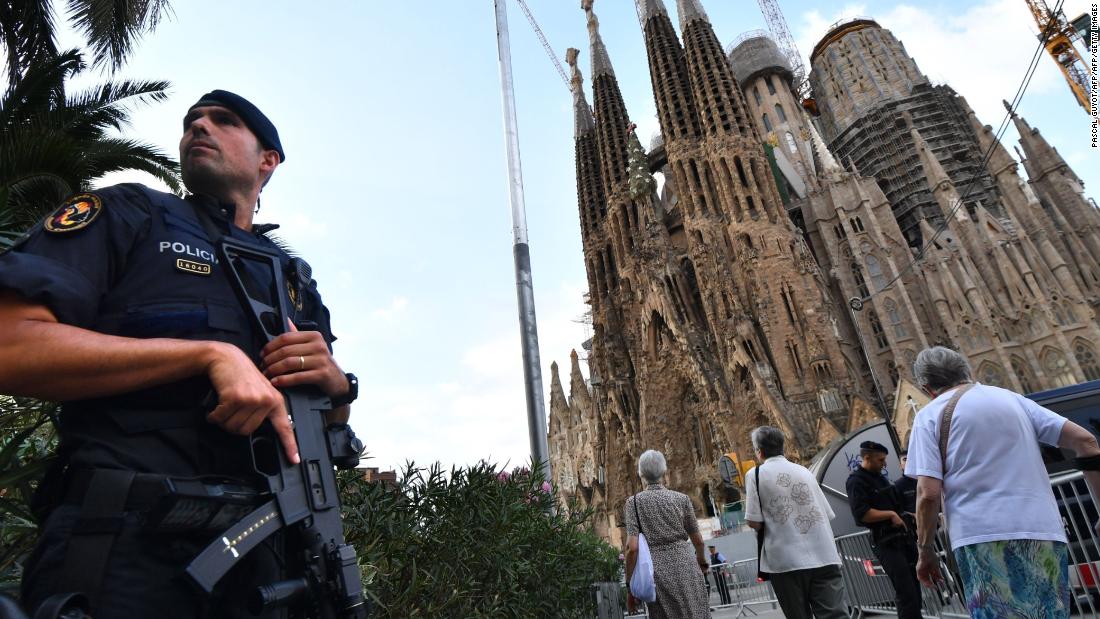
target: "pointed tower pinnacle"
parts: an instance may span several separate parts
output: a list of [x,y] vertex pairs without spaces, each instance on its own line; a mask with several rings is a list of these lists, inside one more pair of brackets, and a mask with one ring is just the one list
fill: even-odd
[[560,378],[559,373],[558,366],[555,360],[551,365],[550,411],[561,412],[568,412],[568,404]]
[[574,348],[571,353],[570,386],[570,399],[575,408],[580,409],[582,416],[587,412],[591,412],[592,407],[590,406],[591,398],[588,385],[584,379],[583,375],[580,369],[580,363],[578,355]]
[[1024,118],[1013,113],[1012,118],[1020,138],[1020,143],[1026,157],[1034,168],[1035,176],[1029,168],[1029,181],[1036,182],[1048,173],[1060,169],[1064,169],[1067,175],[1078,183],[1082,184],[1079,178],[1068,165],[1058,151],[1040,134],[1039,130],[1030,126]]
[[698,136],[700,123],[693,97],[683,49],[680,44],[679,37],[672,23],[662,0],[635,0],[640,24],[644,34],[653,92],[662,134],[667,143]]
[[579,54],[579,50],[575,48],[568,48],[566,55],[566,60],[571,69],[571,88],[573,97],[575,120],[575,137],[590,133],[595,129],[592,111],[585,97],[583,86],[583,78],[577,66],[577,58]]
[[592,56],[592,80],[605,74],[615,76],[606,47],[599,32],[599,21],[592,9],[594,0],[582,0],[582,8],[586,13]]
[[951,216],[949,209],[955,209],[954,218],[961,222],[970,223],[966,208],[956,208],[960,199],[956,188],[948,175],[917,129],[911,126],[910,133],[917,151],[928,182],[929,188],[939,201],[945,217]]
[[978,140],[979,146],[982,153],[990,152],[986,166],[990,173],[995,177],[1008,168],[1015,169],[1017,164],[1003,145],[997,138],[991,126],[982,124],[975,113],[960,95],[959,99],[967,113],[968,118]]
[[667,15],[667,10],[662,0],[635,0],[639,22],[644,30],[647,19],[659,15]]
[[699,0],[677,0],[677,7],[681,29],[686,28],[687,24],[700,19],[709,22],[709,19]]
[[630,123],[623,98],[609,60],[606,48],[599,34],[599,22],[592,10],[593,0],[582,0],[582,7],[586,14],[593,55],[592,65],[593,103],[595,110],[596,126],[595,133],[598,156],[605,196],[610,200],[617,190],[625,190],[627,178],[627,128]]
[[811,138],[812,145],[816,153],[821,164],[823,174],[830,177],[839,178],[844,172],[833,155],[825,144],[815,126],[812,122],[807,122]]

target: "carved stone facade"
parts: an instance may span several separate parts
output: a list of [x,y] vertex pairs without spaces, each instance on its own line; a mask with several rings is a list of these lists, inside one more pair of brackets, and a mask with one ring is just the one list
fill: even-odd
[[[839,117],[808,118],[791,92],[790,69],[727,58],[698,0],[678,0],[679,34],[661,0],[637,0],[663,140],[648,156],[635,135],[591,3],[587,1],[595,114],[585,97],[575,49],[567,57],[573,71],[578,202],[593,321],[586,383],[576,353],[571,358],[569,398],[553,365],[549,433],[552,468],[564,496],[596,511],[596,530],[616,544],[622,542],[619,524],[625,499],[639,489],[635,460],[645,449],[660,449],[669,461],[668,486],[691,496],[700,517],[707,516],[736,494],[719,479],[716,464],[723,453],[751,454],[747,433],[761,423],[783,427],[792,457],[808,460],[827,443],[895,407],[895,391],[920,349],[937,342],[957,347],[971,358],[979,380],[1026,392],[1100,377],[1096,348],[1100,339],[1094,308],[1100,299],[1100,214],[1084,197],[1080,181],[1041,136],[1018,118],[1030,184],[1018,177],[1015,162],[953,91],[948,105],[961,110],[966,138],[926,140],[910,111],[896,104],[917,89],[920,73],[912,59],[875,77],[886,80],[893,70],[910,81],[877,88],[880,100],[864,94]],[[911,183],[928,197],[919,209],[905,211],[915,231],[910,233],[879,182],[851,161],[847,170],[836,161],[818,130],[843,124],[892,133],[859,138],[903,142]],[[963,160],[981,162],[987,148],[992,154],[978,176],[991,201],[962,202],[950,171],[962,170],[956,144],[971,145]],[[830,33],[814,51],[826,57],[852,33]],[[904,49],[894,38],[864,32],[862,41],[883,40],[887,57]],[[887,126],[862,119],[884,113],[896,120]],[[847,68],[842,79],[871,81]],[[749,40],[741,44],[764,49],[767,43]],[[659,195],[654,172],[666,180]]]

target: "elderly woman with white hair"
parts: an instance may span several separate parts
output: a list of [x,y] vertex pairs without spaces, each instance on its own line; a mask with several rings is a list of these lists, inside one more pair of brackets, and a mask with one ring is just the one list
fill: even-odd
[[1068,617],[1070,611],[1067,542],[1064,527],[1040,452],[1039,443],[1073,450],[1094,497],[1100,487],[1100,447],[1091,432],[1021,395],[998,387],[972,383],[969,361],[956,351],[936,346],[920,352],[912,368],[917,382],[934,399],[915,416],[905,473],[918,479],[917,520],[919,554],[917,576],[925,585],[942,579],[933,543],[941,501],[955,558],[960,570],[969,610],[972,617]]
[[[644,533],[652,556],[656,589],[656,601],[647,604],[649,617],[656,619],[705,619],[709,617],[708,596],[704,576],[708,563],[691,500],[684,494],[666,489],[659,483],[667,470],[665,458],[659,451],[649,450],[641,455],[638,462],[638,473],[647,487],[643,491],[627,499],[624,513],[628,537],[626,555],[627,582],[629,582],[637,561],[639,532]],[[635,602],[632,596],[627,599],[632,610]]]

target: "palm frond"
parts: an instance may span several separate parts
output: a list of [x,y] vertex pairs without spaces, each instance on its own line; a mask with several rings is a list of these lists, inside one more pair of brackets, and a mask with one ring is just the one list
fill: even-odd
[[9,0],[0,4],[0,47],[6,52],[7,83],[13,84],[18,80],[23,71],[34,63],[57,55],[54,18],[51,2],[47,0]]
[[169,2],[165,0],[68,0],[67,14],[71,22],[84,37],[93,53],[92,66],[106,66],[115,71],[124,64],[135,45],[145,33],[154,30],[161,19],[169,15]]

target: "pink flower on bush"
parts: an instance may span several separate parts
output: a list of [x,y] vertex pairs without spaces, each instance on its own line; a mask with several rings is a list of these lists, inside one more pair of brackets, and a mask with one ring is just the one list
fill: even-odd
[[501,482],[504,482],[508,480],[510,476],[508,472],[503,470],[499,472],[497,476],[497,480]]
[[541,489],[544,494],[548,494],[551,492],[552,488],[551,484],[547,481],[543,481],[541,487]]

